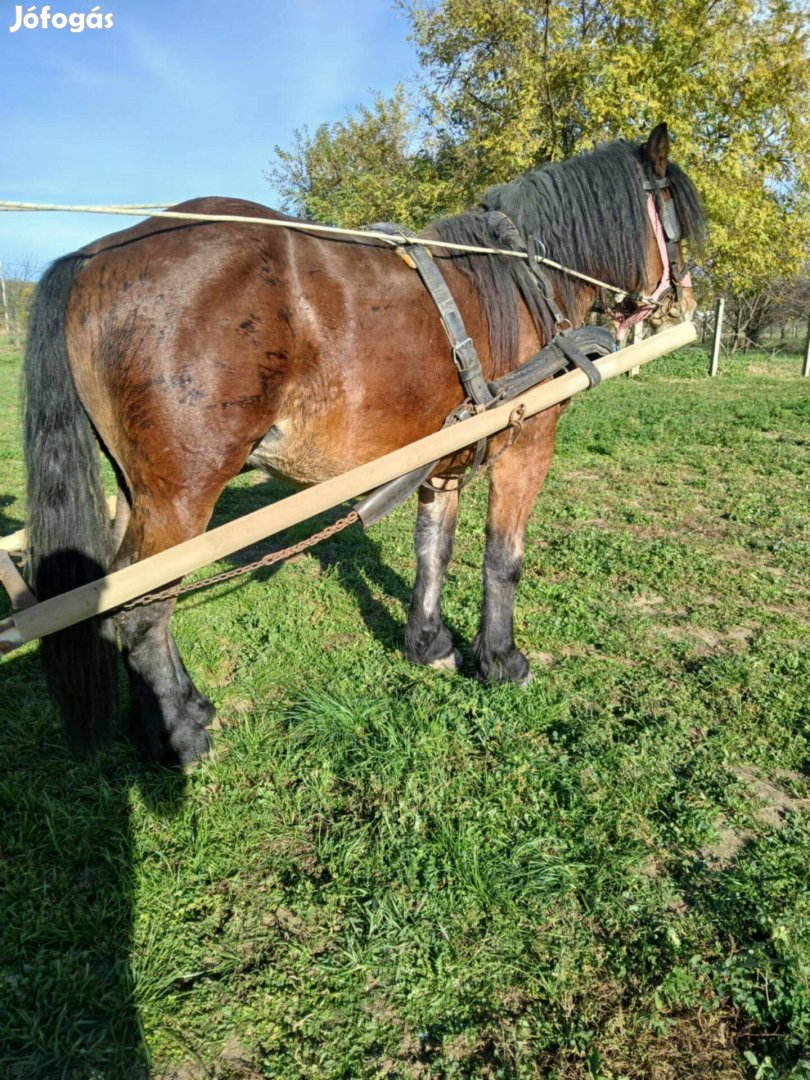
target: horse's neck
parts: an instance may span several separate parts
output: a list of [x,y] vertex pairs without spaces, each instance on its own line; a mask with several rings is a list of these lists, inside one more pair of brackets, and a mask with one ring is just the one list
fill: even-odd
[[[555,300],[564,317],[569,320],[572,327],[577,327],[582,325],[596,298],[596,288],[583,283],[573,290],[573,303],[567,303],[555,292]],[[521,317],[521,352],[528,352],[530,346],[532,351],[542,347],[548,343],[548,337],[544,332],[539,332],[526,311],[526,318]]]
[[591,286],[583,283],[582,287],[577,289],[575,295],[574,311],[565,313],[574,327],[581,326],[595,301],[597,296],[597,290]]

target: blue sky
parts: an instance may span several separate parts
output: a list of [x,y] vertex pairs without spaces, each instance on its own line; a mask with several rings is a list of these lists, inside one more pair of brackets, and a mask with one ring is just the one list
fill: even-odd
[[[0,0],[0,73],[3,89],[2,151],[0,155],[0,199],[73,204],[172,202],[199,195],[234,195],[272,204],[278,200],[263,176],[275,145],[291,146],[294,128],[340,119],[377,89],[385,93],[414,74],[417,64],[406,21],[388,0],[224,0],[109,0],[100,10],[114,14],[114,28],[78,33],[50,28],[10,31],[17,20],[16,3]],[[85,215],[0,213],[0,257],[10,275],[27,259],[39,270],[55,257],[134,220]],[[51,12],[89,12],[94,5],[86,0],[55,0]]]

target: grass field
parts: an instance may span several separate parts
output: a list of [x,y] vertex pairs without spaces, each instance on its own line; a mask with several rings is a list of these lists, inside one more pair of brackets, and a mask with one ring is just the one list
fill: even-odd
[[[186,775],[140,767],[123,736],[113,752],[87,764],[69,758],[30,646],[0,663],[0,948],[0,1075],[15,1080],[66,1078],[414,1078],[810,1078],[810,385],[798,377],[798,363],[740,356],[708,381],[705,354],[694,350],[656,362],[636,380],[619,379],[573,401],[562,422],[556,462],[532,519],[517,610],[517,637],[534,664],[535,682],[527,689],[493,688],[409,666],[400,648],[412,574],[410,506],[365,534],[354,528],[272,573],[212,589],[182,601],[173,624],[188,667],[222,713],[216,754]],[[485,482],[467,492],[445,600],[446,619],[468,657],[479,612]],[[19,356],[0,350],[0,535],[19,527],[24,516],[18,406]],[[247,474],[231,486],[217,511],[220,520],[254,509],[282,490]]]

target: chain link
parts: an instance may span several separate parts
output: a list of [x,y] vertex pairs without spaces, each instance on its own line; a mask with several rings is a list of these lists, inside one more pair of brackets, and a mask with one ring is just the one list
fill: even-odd
[[[167,600],[175,599],[182,595],[249,574],[258,569],[271,566],[302,553],[310,548],[342,531],[359,520],[357,513],[352,510],[342,518],[309,537],[284,549],[272,552],[251,563],[195,581],[170,587],[160,591],[145,594],[124,603],[116,610],[125,611]],[[513,445],[522,432],[525,407],[521,405],[510,414],[509,427],[510,436],[507,444],[484,465],[484,469],[488,469]]]
[[484,471],[489,470],[507,451],[511,449],[523,433],[524,428],[525,410],[525,405],[522,403],[511,412],[508,425],[509,437],[505,445],[485,462],[483,466]]
[[200,580],[178,585],[153,593],[149,593],[120,605],[119,610],[128,610],[153,603],[176,598],[187,593],[242,576],[264,567],[270,566],[302,553],[320,542],[333,536],[359,520],[356,512],[352,510],[346,515],[317,533],[287,548],[272,552],[249,564],[216,574]]

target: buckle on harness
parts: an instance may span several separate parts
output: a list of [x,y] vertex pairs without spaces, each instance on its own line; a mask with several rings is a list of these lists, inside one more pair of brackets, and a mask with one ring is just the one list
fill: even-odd
[[463,357],[463,352],[466,348],[474,346],[471,337],[467,336],[465,339],[455,342],[452,347],[452,355],[454,364],[459,372],[467,371]]

